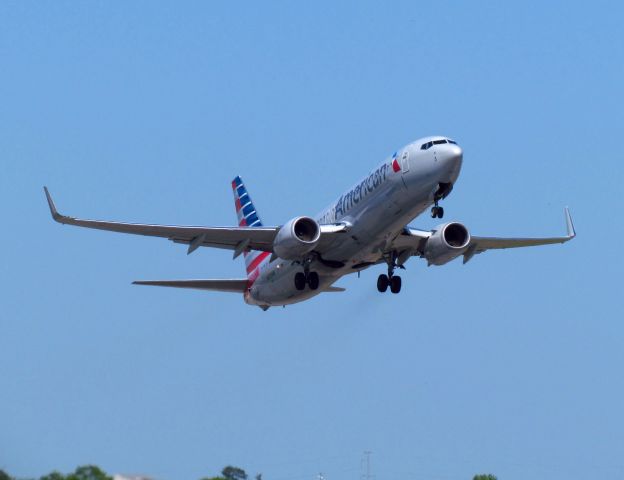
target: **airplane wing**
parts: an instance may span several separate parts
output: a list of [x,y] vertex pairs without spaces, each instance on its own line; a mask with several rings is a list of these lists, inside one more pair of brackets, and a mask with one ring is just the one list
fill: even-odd
[[[503,249],[536,246],[563,243],[575,238],[576,234],[570,213],[567,207],[565,213],[567,232],[567,236],[555,237],[531,238],[512,238],[471,236],[470,242],[467,248],[463,254],[463,264],[467,263],[474,255],[493,249]],[[423,255],[426,242],[433,232],[406,227],[402,234],[397,237],[392,244],[392,248],[398,251],[402,251],[411,250],[413,255]]]
[[489,237],[471,237],[470,245],[464,255],[463,264],[467,263],[474,255],[493,249],[502,249],[526,247],[553,244],[562,244],[575,238],[576,234],[571,216],[568,208],[566,206],[565,212],[567,235],[560,237],[530,238],[511,238]]
[[215,291],[243,293],[246,289],[248,284],[248,279],[220,279],[216,280],[168,280],[146,281],[134,281],[133,284],[137,285],[158,286]]
[[243,243],[243,249],[248,248],[256,250],[271,251],[274,238],[279,228],[275,227],[214,227],[192,226],[181,226],[141,224],[79,219],[63,215],[58,212],[48,190],[44,187],[47,200],[53,219],[59,223],[83,227],[124,233],[167,238],[176,243],[189,244],[188,254],[192,253],[198,246],[204,246],[229,249],[235,249]]
[[[89,228],[123,233],[166,238],[176,243],[189,244],[188,255],[201,246],[234,250],[234,259],[246,249],[272,252],[274,239],[280,227],[223,227],[183,226],[142,224],[80,219],[59,214],[48,190],[44,187],[46,197],[53,219],[59,223]],[[332,235],[346,230],[347,226],[337,225],[321,225],[322,240],[328,240]]]

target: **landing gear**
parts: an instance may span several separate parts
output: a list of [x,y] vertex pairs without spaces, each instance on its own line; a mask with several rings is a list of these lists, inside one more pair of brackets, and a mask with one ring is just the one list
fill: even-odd
[[307,274],[303,272],[296,272],[294,279],[295,288],[300,291],[305,289],[306,283],[310,288],[312,290],[317,290],[321,281],[317,272],[307,272]]
[[444,214],[444,209],[438,205],[439,201],[447,197],[451,192],[453,188],[453,183],[440,183],[434,195],[434,205],[431,209],[431,218],[443,218]]
[[303,272],[297,272],[295,275],[294,280],[295,288],[298,290],[302,290],[305,288],[306,282],[306,278]]
[[383,274],[380,274],[378,278],[377,283],[377,287],[378,291],[382,293],[386,292],[389,285],[390,281],[387,275]]
[[390,291],[394,294],[400,293],[402,282],[400,276],[394,275],[394,271],[397,267],[402,269],[406,268],[397,264],[397,252],[392,252],[391,256],[387,259],[388,265],[388,274],[380,274],[377,281],[377,288],[379,292],[383,293],[387,291],[388,287],[390,287]]
[[307,279],[308,284],[311,290],[317,290],[319,286],[320,281],[319,276],[317,272],[309,272]]
[[434,206],[431,209],[431,217],[434,218],[443,218],[444,214],[444,210],[443,207],[438,206],[438,202],[436,201]]
[[390,280],[390,289],[393,294],[397,294],[400,292],[402,284],[401,277],[399,276],[392,276]]
[[402,283],[401,276],[393,275],[389,277],[385,274],[381,274],[378,278],[377,283],[377,288],[379,292],[383,293],[387,291],[388,287],[390,287],[390,291],[394,294],[398,294],[400,292]]

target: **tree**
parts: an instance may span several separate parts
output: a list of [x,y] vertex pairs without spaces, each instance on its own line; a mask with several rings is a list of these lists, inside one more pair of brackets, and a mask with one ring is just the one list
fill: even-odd
[[57,471],[54,471],[44,476],[40,477],[40,480],[65,480],[66,478],[64,475]]
[[98,467],[93,465],[89,465],[85,466],[81,466],[76,468],[75,472],[67,476],[65,480],[112,480],[112,477],[108,476],[105,472]]
[[226,466],[222,471],[222,475],[228,480],[247,480],[247,475],[244,469],[232,466]]
[[495,475],[491,474],[478,474],[473,477],[473,480],[497,480],[497,478]]
[[5,471],[0,469],[0,480],[12,480],[12,476],[11,478]]

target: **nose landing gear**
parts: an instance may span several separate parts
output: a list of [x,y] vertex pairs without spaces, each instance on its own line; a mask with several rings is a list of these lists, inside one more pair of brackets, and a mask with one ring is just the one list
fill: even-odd
[[443,218],[444,214],[444,210],[443,207],[438,206],[438,200],[437,202],[436,200],[434,205],[431,209],[431,217],[434,218]]
[[444,209],[438,205],[439,201],[447,197],[451,192],[453,188],[453,183],[440,183],[434,195],[434,205],[431,209],[431,218],[443,218],[444,214]]

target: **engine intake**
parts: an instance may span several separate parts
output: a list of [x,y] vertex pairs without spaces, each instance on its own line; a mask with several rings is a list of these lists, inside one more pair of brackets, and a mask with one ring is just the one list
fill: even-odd
[[320,236],[320,226],[314,219],[304,216],[300,216],[292,219],[281,227],[274,240],[273,246],[273,250],[280,258],[292,260],[299,259],[314,249],[318,243]]
[[447,263],[465,252],[469,245],[471,238],[467,228],[463,224],[456,222],[452,222],[440,226],[431,237],[427,240],[424,251],[424,256],[430,265],[443,265]]

